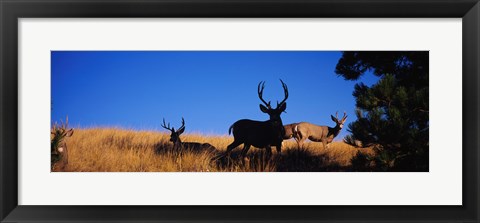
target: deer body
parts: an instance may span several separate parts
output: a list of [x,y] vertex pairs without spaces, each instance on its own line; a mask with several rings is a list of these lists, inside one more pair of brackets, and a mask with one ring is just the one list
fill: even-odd
[[293,134],[297,141],[300,147],[302,146],[304,141],[308,139],[314,142],[322,142],[324,149],[329,147],[328,146],[333,140],[340,132],[343,127],[344,122],[346,121],[347,116],[344,112],[344,117],[340,120],[338,120],[338,112],[336,117],[331,116],[332,120],[336,123],[336,127],[320,126],[306,122],[301,122],[297,124],[294,128],[294,134]]
[[284,129],[279,127],[280,123],[276,124],[270,121],[256,121],[247,119],[243,119],[236,122],[231,126],[229,130],[229,135],[233,129],[233,134],[236,142],[239,142],[239,139],[245,143],[245,146],[253,146],[259,148],[264,148],[274,146],[279,148],[283,140]]
[[215,151],[215,147],[212,145],[208,143],[189,142],[181,142],[180,139],[178,141],[174,143],[174,149],[179,150],[188,150],[200,152],[201,151],[206,151],[211,152]]
[[306,122],[303,122],[299,123],[296,130],[298,135],[299,140],[302,142],[308,138],[310,140],[316,142],[321,142],[323,141],[327,143],[331,143],[336,135],[334,133],[333,128],[331,128],[327,126],[320,126]]
[[260,110],[270,116],[270,119],[266,121],[258,121],[246,119],[243,119],[236,122],[229,128],[229,134],[233,132],[234,140],[227,148],[225,155],[229,155],[230,152],[239,145],[244,144],[244,147],[242,151],[242,156],[245,156],[252,145],[258,148],[265,148],[269,157],[272,155],[271,147],[275,146],[278,153],[281,152],[282,143],[285,132],[282,121],[279,115],[286,110],[286,100],[288,97],[288,88],[280,79],[284,90],[285,98],[279,104],[277,101],[277,107],[273,109],[268,101],[268,103],[262,98],[264,86],[264,82],[260,82],[258,86],[258,93],[260,100],[265,104],[260,104]]

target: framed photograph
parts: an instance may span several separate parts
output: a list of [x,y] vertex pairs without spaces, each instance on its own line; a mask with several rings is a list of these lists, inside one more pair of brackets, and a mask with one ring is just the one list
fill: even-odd
[[1,188],[0,218],[2,222],[103,221],[128,222],[237,221],[274,222],[278,221],[359,222],[371,221],[434,222],[478,222],[479,184],[478,124],[479,28],[479,1],[308,1],[304,2],[284,1],[252,2],[220,1],[68,1],[40,1],[2,1],[1,94],[0,132],[1,156]]

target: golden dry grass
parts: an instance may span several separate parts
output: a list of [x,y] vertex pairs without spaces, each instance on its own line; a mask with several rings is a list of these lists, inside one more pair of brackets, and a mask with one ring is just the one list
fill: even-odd
[[298,171],[302,172],[315,171],[350,171],[351,164],[350,160],[358,151],[371,154],[373,150],[356,148],[341,142],[333,142],[328,149],[324,150],[321,143],[306,143],[304,148],[298,149],[294,140],[283,141],[282,155],[277,155],[274,147],[272,159],[266,159],[264,150],[252,147],[244,160],[239,158],[241,148],[234,149],[231,156],[212,161],[214,157],[224,152],[226,148],[233,140],[233,136],[208,136],[197,134],[183,134],[181,138],[183,142],[196,142],[209,143],[217,148],[217,152],[174,151],[168,134],[160,132],[148,131],[138,131],[109,128],[95,128],[91,129],[76,129],[74,135],[67,140],[69,162],[63,171],[84,172],[226,172],[277,171]]

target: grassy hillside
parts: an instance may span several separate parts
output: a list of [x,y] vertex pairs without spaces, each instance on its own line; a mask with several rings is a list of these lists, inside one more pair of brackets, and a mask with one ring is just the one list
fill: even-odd
[[328,149],[324,150],[321,143],[306,143],[306,148],[298,149],[294,140],[283,141],[282,155],[277,154],[275,148],[272,148],[274,154],[270,160],[266,159],[264,149],[251,148],[246,158],[242,160],[239,156],[241,148],[234,149],[231,156],[212,161],[214,157],[224,152],[226,148],[233,140],[233,136],[207,136],[195,134],[183,134],[181,138],[183,142],[197,142],[210,143],[218,149],[214,152],[181,151],[172,149],[172,144],[169,140],[169,134],[160,132],[136,131],[108,128],[98,128],[94,129],[76,129],[72,137],[67,139],[69,158],[69,164],[62,170],[58,169],[54,171],[93,172],[226,172],[277,171],[297,171],[301,172],[320,171],[352,171],[350,159],[358,153],[372,153],[372,149],[359,149],[348,145],[342,142],[333,142]]

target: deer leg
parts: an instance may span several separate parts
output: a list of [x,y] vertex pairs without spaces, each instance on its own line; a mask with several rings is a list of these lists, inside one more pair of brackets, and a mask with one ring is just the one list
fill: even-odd
[[304,139],[300,131],[296,131],[295,133],[297,133],[294,136],[297,143],[299,149],[302,148],[303,143]]
[[246,144],[244,144],[244,148],[242,150],[241,154],[242,158],[245,157],[248,152],[248,151],[250,147],[250,145]]
[[244,147],[241,152],[241,161],[244,166],[248,164],[249,158],[245,155],[247,154],[249,149],[251,145],[245,144],[244,143]]
[[295,131],[295,133],[294,137],[296,141],[299,148],[300,149],[302,147],[303,143],[304,140],[302,135],[300,131]]
[[283,140],[280,144],[276,145],[276,150],[278,155],[281,155],[281,151],[283,143]]
[[224,156],[228,156],[227,155],[229,156],[231,151],[235,148],[241,144],[243,143],[241,142],[236,141],[232,142],[229,146],[228,144],[227,149]]
[[271,146],[266,146],[268,147],[265,147],[267,154],[266,154],[268,158],[270,158],[272,154],[272,151]]
[[303,145],[304,139],[300,138],[297,140],[298,147],[299,149],[303,147]]

